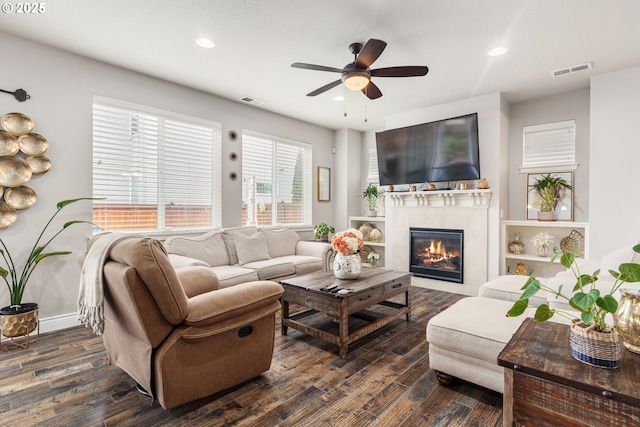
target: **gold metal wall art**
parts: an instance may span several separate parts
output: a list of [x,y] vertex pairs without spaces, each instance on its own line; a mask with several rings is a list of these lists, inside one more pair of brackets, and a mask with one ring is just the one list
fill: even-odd
[[7,187],[17,187],[26,183],[31,179],[32,173],[30,166],[24,159],[16,156],[4,157],[0,158],[0,185]]
[[33,205],[37,199],[35,191],[26,185],[34,175],[41,175],[51,170],[51,162],[49,158],[43,155],[48,151],[49,144],[46,138],[38,133],[34,133],[34,123],[29,117],[21,113],[14,112],[3,115],[0,119],[0,166],[0,229],[7,228],[17,220],[17,211],[26,209]]
[[4,115],[0,120],[0,124],[4,130],[10,134],[15,136],[19,136],[27,134],[33,132],[34,128],[34,124],[32,120],[27,116],[21,113],[13,112]]

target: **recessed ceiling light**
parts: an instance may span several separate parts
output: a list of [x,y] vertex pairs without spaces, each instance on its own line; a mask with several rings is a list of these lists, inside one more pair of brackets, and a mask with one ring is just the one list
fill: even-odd
[[507,48],[505,47],[499,46],[501,47],[496,47],[490,50],[488,53],[491,56],[499,56],[504,54],[507,52]]
[[341,95],[340,95],[333,97],[333,100],[336,101],[344,101],[345,99],[345,97]]
[[196,40],[196,42],[200,47],[207,48],[213,48],[215,45],[215,43],[211,40],[207,38],[200,38]]

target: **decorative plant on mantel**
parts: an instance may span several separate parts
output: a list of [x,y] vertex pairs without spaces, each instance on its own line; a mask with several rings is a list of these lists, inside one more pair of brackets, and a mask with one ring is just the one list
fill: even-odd
[[83,200],[97,200],[93,198],[80,198],[76,199],[66,200],[57,203],[57,209],[46,224],[37,239],[29,255],[21,272],[20,273],[4,241],[0,239],[1,248],[0,253],[6,265],[6,269],[0,266],[0,276],[5,282],[9,291],[10,297],[10,306],[2,309],[3,316],[7,308],[13,311],[19,311],[22,303],[23,294],[32,273],[39,262],[48,257],[69,254],[72,252],[66,251],[44,252],[48,245],[63,231],[73,224],[82,223],[94,224],[88,221],[76,220],[66,222],[59,231],[43,244],[40,243],[46,231],[54,219],[63,208],[68,205]]
[[[552,213],[556,209],[558,201],[562,199],[566,193],[567,190],[572,190],[572,186],[563,178],[558,176],[553,176],[550,172],[546,175],[539,179],[535,177],[535,183],[529,185],[529,191],[534,190],[540,196],[540,212]],[[548,219],[553,219],[552,217]]]
[[[382,194],[379,190],[377,185],[371,184],[362,192],[362,197],[366,199],[368,204],[369,211],[373,213],[376,211],[376,202],[379,195]],[[373,214],[369,216],[377,216]]]

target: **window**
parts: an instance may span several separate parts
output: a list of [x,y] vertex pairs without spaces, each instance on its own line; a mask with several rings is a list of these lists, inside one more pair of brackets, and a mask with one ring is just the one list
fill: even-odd
[[366,181],[369,184],[379,184],[379,173],[377,155],[377,149],[368,149],[369,155],[368,175]]
[[145,231],[145,232],[215,228],[221,226],[221,126],[215,123],[96,96],[93,105],[93,196],[106,198],[93,202],[93,222],[107,231]]
[[242,139],[242,202],[243,224],[254,225],[310,225],[312,204],[312,150],[309,144],[244,131]]
[[532,126],[527,126],[523,128],[523,168],[537,168],[561,166],[575,166],[575,120],[551,123]]

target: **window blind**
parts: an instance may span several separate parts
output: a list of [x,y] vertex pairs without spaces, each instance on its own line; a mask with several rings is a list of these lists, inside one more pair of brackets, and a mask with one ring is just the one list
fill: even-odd
[[377,154],[377,149],[369,149],[369,163],[368,170],[367,183],[372,184],[379,184],[379,174]]
[[93,203],[93,221],[104,229],[114,231],[160,231],[221,227],[221,129],[220,124],[95,96],[93,106],[93,196],[106,198]]
[[523,127],[523,167],[540,167],[572,165],[576,163],[575,154],[575,120],[559,122],[530,126]]
[[242,190],[243,212],[243,224],[262,225],[310,225],[312,204],[312,150],[309,144],[244,131],[242,139],[242,171],[243,181]]

